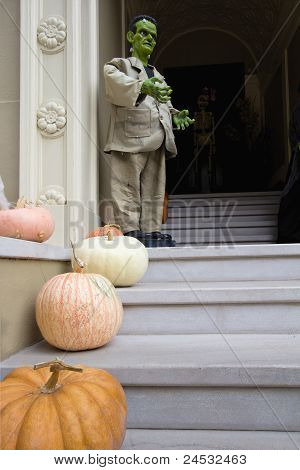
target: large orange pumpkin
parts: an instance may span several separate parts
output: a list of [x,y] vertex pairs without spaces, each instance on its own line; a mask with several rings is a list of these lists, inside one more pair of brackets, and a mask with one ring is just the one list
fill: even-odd
[[15,238],[29,241],[42,242],[48,240],[51,236],[53,234],[55,225],[53,217],[50,211],[44,207],[30,206],[23,199],[18,201],[16,209],[0,210],[0,236]]
[[[23,367],[13,370],[1,383],[1,401],[0,405],[1,415],[1,449],[9,450],[64,450],[100,449],[111,450],[120,449],[125,436],[127,409],[125,394],[119,382],[106,371],[83,366],[71,367],[57,360],[51,362],[37,365],[34,370],[29,367]],[[43,369],[50,366],[50,371]]]
[[41,289],[36,300],[36,321],[43,336],[51,345],[64,350],[73,351],[97,348],[109,342],[117,333],[121,325],[123,317],[123,307],[116,290],[109,280],[98,274],[84,274],[80,273],[69,273],[58,275],[50,279]]

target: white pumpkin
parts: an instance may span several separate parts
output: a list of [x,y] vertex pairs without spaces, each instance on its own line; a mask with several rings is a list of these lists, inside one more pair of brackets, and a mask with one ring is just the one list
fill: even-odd
[[[110,280],[114,286],[131,286],[138,282],[144,275],[148,267],[149,259],[147,250],[143,244],[135,238],[126,236],[121,236],[113,237],[110,232],[109,236],[94,237],[83,240],[75,250],[76,258],[80,259],[84,264],[83,273],[95,273],[100,274]],[[72,262],[72,266],[75,271],[78,268],[73,253]]]

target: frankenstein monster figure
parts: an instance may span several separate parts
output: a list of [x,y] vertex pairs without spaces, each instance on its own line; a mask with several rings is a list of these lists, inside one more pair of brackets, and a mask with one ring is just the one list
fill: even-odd
[[112,105],[110,125],[105,151],[111,154],[111,195],[113,203],[115,222],[119,224],[124,234],[136,237],[147,246],[176,246],[170,235],[161,233],[162,216],[165,190],[165,159],[175,157],[177,152],[172,127],[182,131],[195,121],[189,118],[187,110],[179,111],[173,108],[170,99],[172,91],[158,71],[148,62],[157,42],[157,26],[156,19],[143,15],[134,18],[130,23],[127,39],[131,46],[131,58],[114,58],[104,66],[104,73],[107,98]]

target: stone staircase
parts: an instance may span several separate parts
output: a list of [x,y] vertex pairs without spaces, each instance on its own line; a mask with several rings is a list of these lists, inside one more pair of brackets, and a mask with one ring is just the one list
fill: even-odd
[[275,243],[277,236],[277,219],[280,197],[280,192],[268,192],[264,193],[244,193],[222,194],[190,195],[170,196],[169,203],[168,219],[163,231],[173,234],[178,246],[212,244],[238,244]]
[[137,286],[118,289],[125,311],[124,321],[118,336],[102,348],[90,351],[72,353],[60,352],[43,341],[22,350],[2,362],[2,376],[15,367],[49,360],[58,355],[67,362],[74,364],[79,363],[106,369],[118,377],[125,389],[128,403],[128,427],[123,449],[300,449],[300,245],[253,244],[249,245],[218,244],[211,246],[201,245],[171,248],[149,249],[150,265],[145,276]]

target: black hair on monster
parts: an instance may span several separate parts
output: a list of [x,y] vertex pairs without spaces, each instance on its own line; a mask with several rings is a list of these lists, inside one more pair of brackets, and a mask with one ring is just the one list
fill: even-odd
[[132,18],[132,19],[129,24],[129,31],[136,33],[136,23],[144,19],[152,23],[157,27],[157,19],[156,21],[153,17],[146,15],[139,15]]

